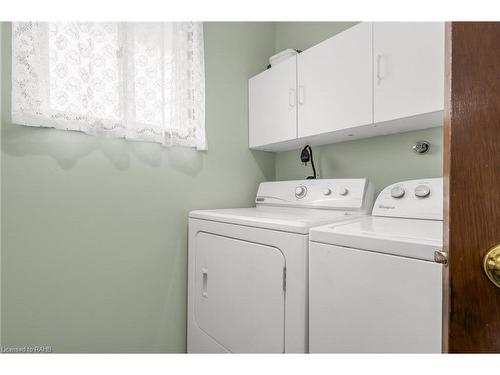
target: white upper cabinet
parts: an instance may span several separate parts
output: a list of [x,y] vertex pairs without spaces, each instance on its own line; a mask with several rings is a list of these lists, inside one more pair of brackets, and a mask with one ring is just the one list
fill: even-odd
[[291,57],[291,58],[257,75],[249,80],[249,144],[250,148],[255,148],[279,142],[296,139],[297,135],[296,78],[296,67],[297,57]]
[[374,122],[382,122],[437,111],[442,111],[444,106],[444,23],[434,22],[375,22],[373,28],[374,74],[373,78],[374,92]]
[[280,151],[298,148],[306,144],[315,145],[326,144],[432,127],[441,126],[444,103],[444,23],[421,22],[378,23],[365,22],[358,24],[275,66],[249,80],[249,148],[271,151]]
[[372,105],[373,101],[372,82],[372,23],[361,23],[305,51],[298,55],[298,137],[306,137],[372,123],[373,119]]

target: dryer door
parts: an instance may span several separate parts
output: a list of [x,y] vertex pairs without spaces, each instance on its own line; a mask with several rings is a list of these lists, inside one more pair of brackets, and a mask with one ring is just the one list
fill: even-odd
[[196,237],[195,284],[195,318],[199,328],[229,351],[237,353],[284,353],[284,307],[285,302],[284,285],[284,274],[285,260],[283,254],[277,248],[207,233],[199,232]]

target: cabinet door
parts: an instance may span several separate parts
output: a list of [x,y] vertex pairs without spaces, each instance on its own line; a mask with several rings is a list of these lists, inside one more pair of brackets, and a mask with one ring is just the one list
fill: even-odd
[[374,52],[374,121],[379,122],[443,110],[444,104],[444,24],[437,22],[383,22],[374,24],[373,32]]
[[305,137],[372,123],[372,73],[372,23],[361,23],[305,51],[298,56],[298,137]]
[[297,60],[295,56],[265,71],[249,80],[249,147],[254,148],[297,138],[297,133],[296,84],[296,68]]

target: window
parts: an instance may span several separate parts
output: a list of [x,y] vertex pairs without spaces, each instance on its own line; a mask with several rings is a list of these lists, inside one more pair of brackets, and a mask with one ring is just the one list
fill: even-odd
[[156,142],[166,145],[181,145],[206,150],[204,102],[205,102],[203,28],[202,23],[188,22],[156,23],[88,23],[66,22],[13,22],[12,39],[12,121],[18,124],[81,131],[87,134]]

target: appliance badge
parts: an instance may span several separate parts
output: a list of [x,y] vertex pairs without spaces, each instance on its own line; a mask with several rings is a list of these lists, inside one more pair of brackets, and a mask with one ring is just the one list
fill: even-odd
[[378,207],[382,209],[395,209],[395,206],[388,206],[380,204]]

